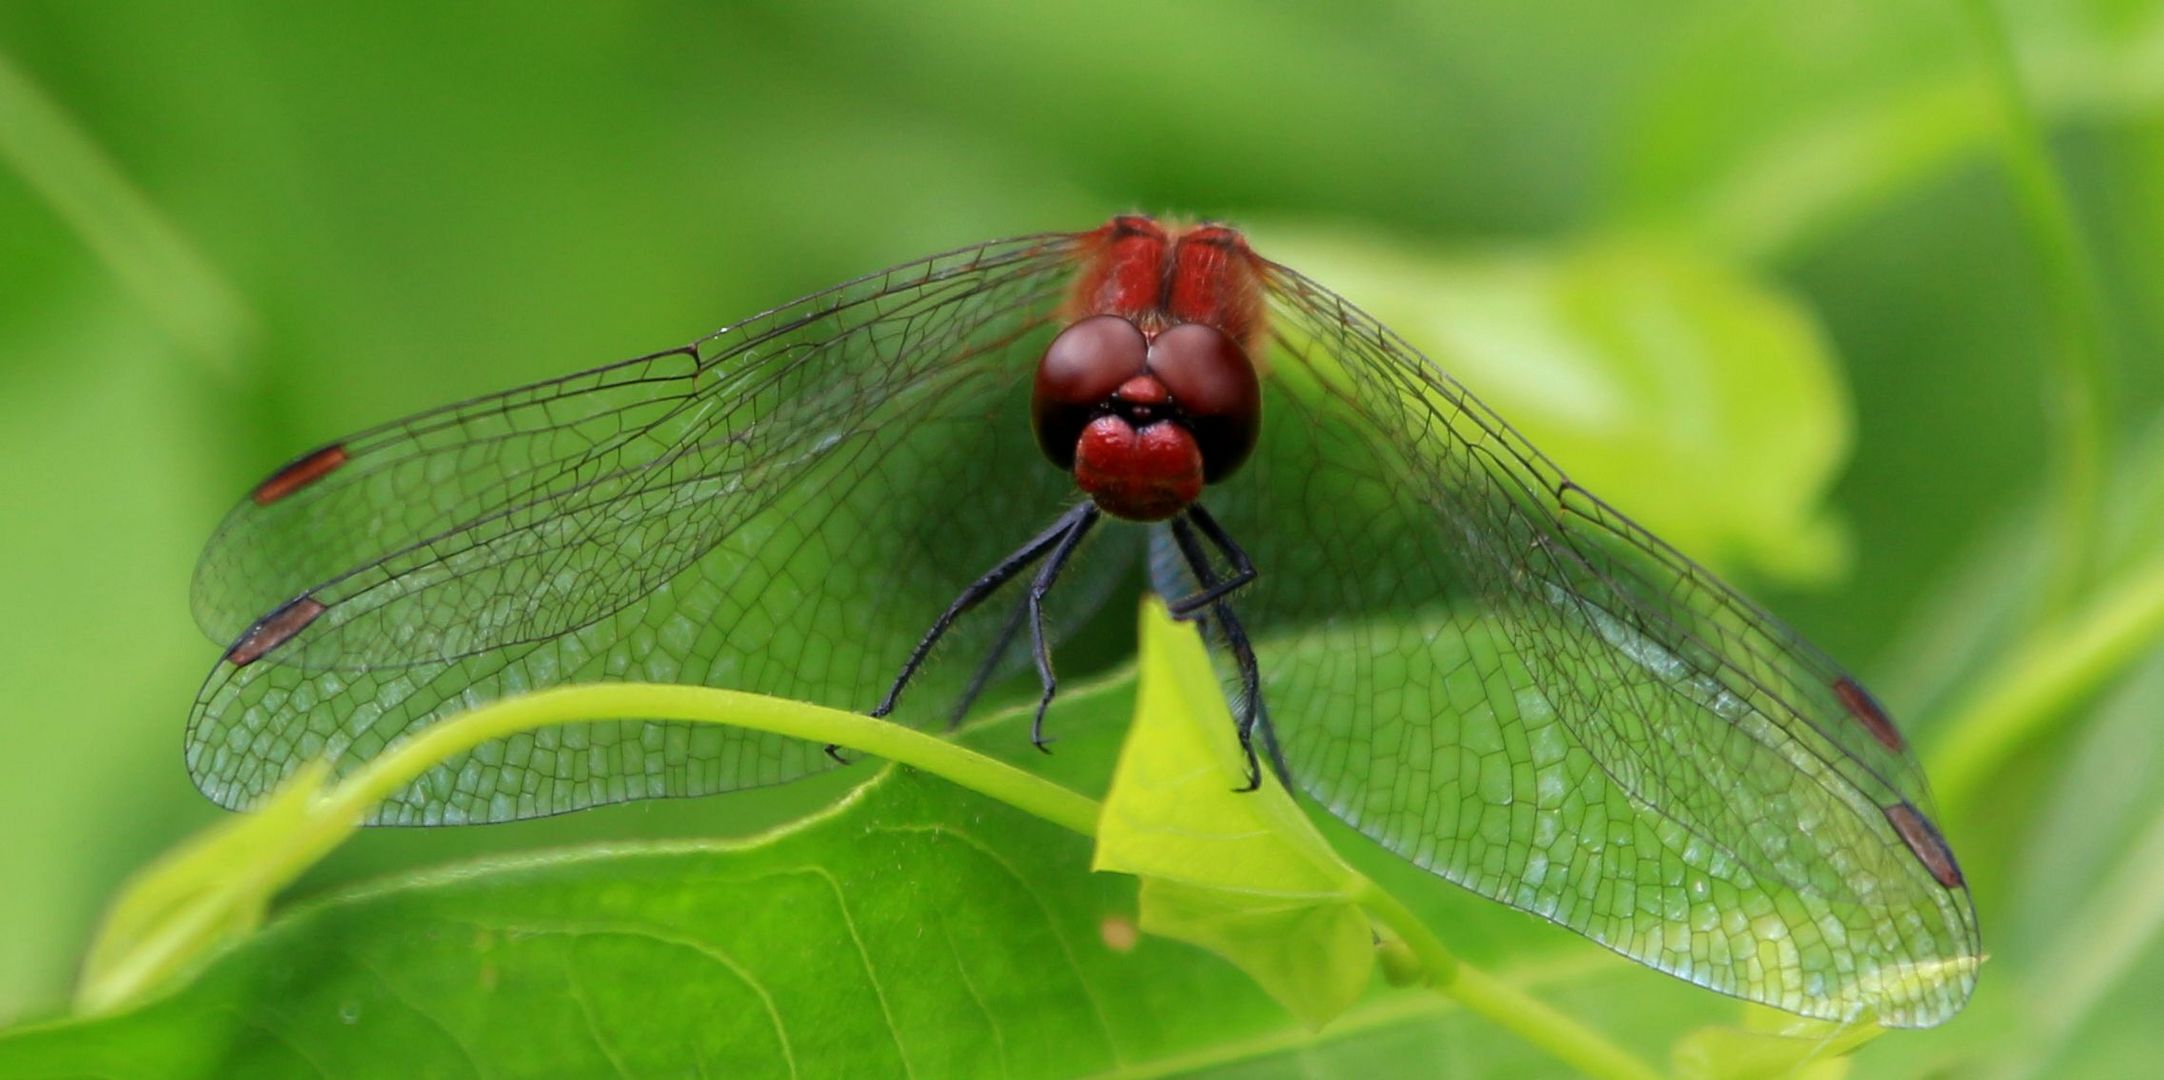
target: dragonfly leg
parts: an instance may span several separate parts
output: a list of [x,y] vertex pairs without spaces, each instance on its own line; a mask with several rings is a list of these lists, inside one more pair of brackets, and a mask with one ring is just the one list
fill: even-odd
[[[1073,534],[1080,522],[1094,520],[1096,512],[1093,504],[1084,502],[1061,516],[1054,524],[1027,542],[969,585],[935,621],[913,650],[881,702],[868,714],[876,718],[888,716],[898,704],[901,694],[938,642],[960,617],[974,608]],[[837,761],[845,761],[838,747],[830,744],[825,752]]]
[[948,719],[947,730],[953,731],[959,728],[968,712],[995,674],[1000,663],[1018,635],[1029,610],[1028,600],[1025,594],[1011,609],[997,639],[974,674],[970,683],[953,708]]
[[[1189,506],[1181,515],[1187,520],[1192,521],[1226,558],[1231,568],[1231,574],[1220,582],[1213,573],[1203,573],[1208,561],[1202,557],[1199,544],[1192,544],[1192,536],[1182,548],[1192,566],[1196,568],[1200,588],[1196,593],[1168,602],[1167,608],[1174,617],[1185,619],[1223,599],[1255,579],[1256,571],[1249,557],[1199,502]],[[1173,523],[1177,531],[1183,522],[1176,518]]]
[[1083,503],[1068,531],[1042,565],[1030,586],[1027,601],[1035,659],[1042,690],[1031,728],[1031,743],[1041,751],[1050,752],[1042,730],[1045,714],[1056,692],[1057,682],[1053,669],[1047,637],[1043,601],[1081,541],[1098,520],[1099,512],[1094,503]]
[[[1232,653],[1239,673],[1241,688],[1236,730],[1247,765],[1247,784],[1235,790],[1249,792],[1260,787],[1260,763],[1253,744],[1256,730],[1259,724],[1274,767],[1282,780],[1286,776],[1285,770],[1266,720],[1262,719],[1259,668],[1250,642],[1243,627],[1220,592],[1208,604],[1208,616]],[[1176,518],[1170,522],[1172,535],[1202,590],[1206,594],[1218,584],[1205,553],[1184,519]],[[1246,569],[1249,580],[1255,575],[1250,564]],[[1238,548],[1227,540],[1221,547]]]

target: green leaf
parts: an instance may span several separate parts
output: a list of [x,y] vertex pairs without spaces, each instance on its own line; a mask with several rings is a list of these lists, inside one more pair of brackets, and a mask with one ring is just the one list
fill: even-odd
[[1203,946],[1239,966],[1303,1021],[1317,1029],[1351,1005],[1368,985],[1375,957],[1369,920],[1358,902],[1366,882],[1337,856],[1267,768],[1258,790],[1243,793],[1247,762],[1236,741],[1234,723],[1198,633],[1172,619],[1155,599],[1144,606],[1140,637],[1140,688],[1135,717],[1100,818],[1094,868],[1140,876],[1142,930]]
[[112,1008],[138,997],[184,969],[204,953],[257,925],[271,897],[353,832],[381,801],[433,768],[495,738],[586,721],[598,715],[636,715],[749,730],[863,750],[947,776],[1077,834],[1091,832],[1098,808],[1088,799],[958,745],[868,716],[767,696],[688,686],[614,683],[563,687],[505,699],[464,712],[398,743],[334,786],[325,786],[326,763],[308,762],[254,814],[225,820],[134,878],[115,905],[92,948],[77,1006],[89,1012]]
[[[1182,945],[1131,936],[1136,889],[1127,877],[1083,874],[1086,838],[946,782],[896,766],[827,812],[752,841],[627,844],[492,860],[409,876],[286,911],[168,995],[101,1016],[63,1020],[0,1034],[0,1076],[110,1074],[142,1078],[326,1075],[679,1075],[696,1069],[727,1076],[965,1076],[1359,1075],[1444,1062],[1498,1076],[1573,1076],[1545,1052],[1436,995],[1386,991],[1363,999],[1319,1037],[1280,1010],[1238,970]],[[1551,973],[1546,982],[1635,1031],[1674,1008],[1674,995],[1616,993],[1625,966]]]
[[[177,1074],[277,1071],[276,1054],[292,1051],[318,1071],[324,1052],[300,1053],[293,1048],[321,1036],[281,1031],[288,1006],[314,989],[280,984],[290,967],[241,976],[242,993],[267,992],[267,1002],[219,999],[219,979],[298,920],[288,918],[266,933],[246,940],[271,895],[300,869],[347,836],[374,804],[443,760],[515,731],[582,722],[595,713],[629,706],[641,715],[740,726],[813,741],[828,739],[920,767],[999,799],[1008,807],[1072,834],[1091,834],[1101,813],[1096,803],[993,759],[891,723],[801,703],[711,689],[643,684],[605,684],[541,691],[474,709],[402,744],[337,785],[325,788],[321,766],[305,770],[257,815],[227,822],[147,871],[118,902],[93,952],[82,1000],[93,1007],[77,1020],[21,1031],[15,1042],[0,1040],[0,1066],[10,1052],[23,1051],[36,1068],[71,1072],[90,1067],[136,1073],[151,1061]],[[1201,927],[1200,938],[1236,946],[1239,962],[1256,967],[1275,993],[1307,979],[1336,994],[1319,997],[1306,987],[1295,1002],[1309,1031],[1352,1004],[1372,963],[1361,937],[1343,940],[1363,909],[1377,921],[1395,982],[1426,980],[1498,1025],[1563,1061],[1599,1075],[1642,1078],[1651,1072],[1621,1049],[1512,987],[1458,964],[1404,905],[1343,866],[1281,790],[1275,803],[1230,804],[1245,813],[1264,806],[1258,822],[1291,838],[1292,861],[1239,859],[1242,836],[1227,836],[1234,857],[1192,846],[1187,854],[1215,856],[1235,873],[1319,872],[1340,894],[1320,929],[1300,912],[1255,905],[1221,890],[1178,892],[1152,902],[1155,925]],[[585,969],[559,953],[542,953],[545,981],[575,978],[566,991],[590,1031],[590,1044],[619,1072],[643,1071],[616,1042],[630,1039],[639,1055],[659,1043],[655,1068],[673,1068],[687,1057],[703,1066],[716,1047],[654,1034],[670,1022],[645,999],[660,964],[640,955],[621,960],[639,975],[627,995],[622,973],[607,971],[620,939],[652,939],[720,964],[734,990],[754,990],[773,1024],[777,1050],[758,1061],[799,1074],[798,1055],[772,994],[729,956],[759,952],[735,943],[730,950],[626,914],[658,899],[672,914],[683,909],[664,882],[637,885],[640,867],[609,866],[598,901],[581,897],[581,910],[602,909],[599,923],[507,928],[517,937],[558,934],[579,942],[599,940],[604,978],[589,995],[574,981]],[[456,971],[443,983],[441,950],[404,943],[381,963],[351,964],[357,949],[340,944],[323,972],[333,984],[351,975],[341,965],[393,987],[383,969],[415,964],[414,981],[441,983],[450,993],[393,994],[472,1064],[496,1061],[432,1012],[435,1002],[479,991],[480,1036],[497,1037],[502,1026],[489,1014],[501,996],[502,971],[494,950],[494,924],[475,914],[457,917],[482,929],[480,969],[472,976]],[[1154,681],[1172,688],[1166,703],[1209,702],[1221,724],[1229,720],[1205,676],[1209,668],[1197,637],[1186,631],[1187,652]],[[1101,908],[1091,929],[1111,953],[1128,954],[1139,946],[1129,900]],[[546,907],[554,904],[547,889],[525,892],[527,859],[510,864],[501,884],[514,896],[493,896],[475,911],[515,910],[539,897]],[[865,938],[837,873],[814,865],[802,873],[822,879],[834,892],[847,942],[871,966]],[[1283,1034],[1249,1043],[1235,1030],[1226,1043],[1207,1045],[1192,1060],[1251,1057],[1290,1044]],[[220,944],[233,948],[194,983],[153,1004],[142,1002]],[[907,1044],[876,972],[869,987],[904,1071],[911,1069]],[[913,911],[892,921],[893,933],[922,941],[924,927],[963,906],[944,900],[936,915]],[[811,911],[801,898],[752,896],[740,904],[689,903],[697,909],[748,907],[774,912]],[[1043,912],[1047,892],[1076,884],[1101,899],[1104,882],[1074,875],[1024,887]],[[691,876],[693,886],[718,878],[739,886],[797,874],[797,870]],[[963,875],[905,856],[899,863],[944,884]],[[797,947],[770,958],[774,965],[818,966],[816,954]],[[354,1025],[365,1010],[359,998],[340,997],[334,1009],[341,1023]],[[936,822],[894,826],[899,833],[948,835],[968,832]],[[623,853],[595,849],[539,860],[545,866],[585,858],[604,861]],[[1201,775],[1238,763],[1229,742],[1220,742]],[[956,980],[980,1009],[989,1011],[978,979],[965,969]],[[97,1032],[96,1046],[122,1050],[111,1062],[69,1037],[85,1030]],[[994,913],[962,921],[979,940],[1005,920]],[[148,1025],[106,1041],[99,1025],[133,1018]],[[1013,878],[1027,878],[987,842],[971,842]],[[1084,708],[1104,702],[1105,683],[1076,694]],[[489,883],[498,867],[460,874],[459,883]],[[1109,1043],[1113,1026],[1094,995],[1087,996]],[[853,1074],[864,1067],[851,1058],[816,1070]],[[1385,1025],[1419,1011],[1384,1004]],[[1213,748],[1207,737],[1184,748],[1193,761]],[[291,945],[275,953],[281,966],[307,948]],[[202,1007],[207,993],[214,1022],[201,1022],[190,1010]],[[1343,979],[1346,955],[1359,957],[1355,980]],[[1043,991],[1025,987],[1016,992],[1034,1004],[1046,999]],[[914,962],[893,965],[898,971],[922,973],[928,965]],[[340,1051],[364,1056],[382,1039]],[[438,881],[426,876],[410,885],[417,894]],[[405,913],[393,921],[401,925],[427,921]],[[716,1051],[733,1053],[743,1040],[733,1038]],[[648,845],[642,852],[674,854],[677,849]],[[755,845],[722,845],[716,850],[757,850]],[[1152,618],[1170,628],[1160,608],[1151,606]],[[403,1045],[411,1036],[401,1029],[389,1041]],[[965,818],[972,829],[986,817],[975,812]],[[675,1000],[704,1001],[696,994],[681,991]],[[806,1004],[812,1011],[835,1006],[824,1001]],[[140,1047],[156,1048],[150,1057],[133,1056]],[[244,1018],[238,1026],[221,1026],[234,1014]],[[514,1053],[511,1069],[528,1071]],[[696,1028],[697,1016],[675,1023]],[[452,966],[472,959],[456,953]],[[934,962],[932,978],[946,975]]]
[[1236,1013],[1210,1035],[1268,1022],[1235,974],[1193,970],[1191,953],[1144,946],[1121,954],[1098,940],[1098,923],[1130,905],[1114,878],[1076,888],[1088,841],[1065,830],[948,784],[897,770],[829,813],[756,842],[597,848],[424,875],[293,912],[224,957],[187,991],[121,1015],[24,1031],[0,1043],[0,1074],[100,1069],[135,1075],[286,1075],[299,1068],[352,1076],[395,1068],[410,1075],[660,1073],[698,1065],[722,1075],[1046,1074],[1098,1070],[1196,1037],[1155,1022],[1170,988],[1202,989]]
[[1388,982],[1400,986],[1421,982],[1588,1074],[1632,1078],[1650,1076],[1650,1069],[1598,1034],[1509,985],[1458,961],[1404,903],[1343,862],[1266,768],[1253,791],[1235,790],[1248,769],[1198,631],[1171,619],[1161,602],[1152,598],[1143,607],[1137,712],[1099,823],[1096,867],[1142,875],[1142,929],[1201,945],[1238,966],[1313,1030],[1345,1012],[1370,982],[1379,940]]
[[1825,581],[1846,572],[1846,532],[1823,509],[1826,493],[1848,453],[1852,421],[1836,365],[1815,320],[1791,299],[1742,271],[1681,246],[1638,236],[1608,236],[1564,248],[1441,254],[1361,234],[1259,229],[1258,246],[1343,293],[1422,350],[1580,483],[1692,556],[1717,568],[1744,567],[1794,583]]

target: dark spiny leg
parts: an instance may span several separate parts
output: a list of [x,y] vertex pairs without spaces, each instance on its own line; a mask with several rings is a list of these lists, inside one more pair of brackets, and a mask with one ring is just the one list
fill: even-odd
[[[1260,716],[1261,702],[1259,666],[1243,627],[1226,602],[1217,598],[1209,603],[1209,614],[1234,657],[1241,681],[1241,714],[1236,720],[1236,730],[1241,748],[1247,759],[1248,781],[1239,791],[1254,791],[1260,787],[1260,765],[1253,744],[1253,736]],[[1215,576],[1202,549],[1184,520],[1175,517],[1169,524],[1175,541],[1205,593],[1213,586]],[[1277,758],[1275,740],[1265,724],[1264,737],[1281,778],[1285,776],[1282,764]],[[1253,569],[1248,566],[1248,577],[1253,578]]]
[[869,715],[883,718],[894,709],[906,685],[919,669],[932,649],[957,620],[1073,534],[1078,521],[1095,518],[1096,510],[1092,503],[1082,503],[1065,514],[1050,527],[1000,562],[965,589],[938,618],[916,646],[881,703]]
[[[1257,573],[1248,556],[1201,505],[1196,502],[1183,512],[1227,558],[1232,572],[1224,581],[1216,581],[1213,574],[1206,572],[1207,563],[1191,536],[1181,546],[1191,565],[1197,568],[1197,576],[1202,588],[1192,595],[1168,602],[1168,610],[1177,618],[1188,618],[1196,612],[1212,605],[1253,580]],[[1181,521],[1174,519],[1176,530]]]
[[1258,715],[1256,729],[1260,734],[1264,745],[1264,749],[1273,770],[1287,791],[1293,788],[1293,777],[1282,755],[1281,749],[1275,737],[1274,726],[1268,716],[1266,707],[1258,705]]
[[[907,684],[919,669],[932,649],[959,617],[969,611],[1039,559],[1073,532],[1077,522],[1086,517],[1095,519],[1094,504],[1084,503],[1066,513],[1050,527],[1005,558],[965,589],[938,618],[916,646],[882,701],[869,715],[882,718],[892,712]],[[837,746],[830,744],[825,748],[828,756],[845,763]]]
[[1053,672],[1042,604],[1044,598],[1083,538],[1098,519],[1098,511],[1093,503],[1083,503],[1085,512],[1074,521],[1065,537],[1046,559],[1031,584],[1027,599],[1036,664],[1040,678],[1042,693],[1031,728],[1031,742],[1041,751],[1049,752],[1043,733],[1043,723],[1046,711],[1056,691],[1057,681]]
[[[1236,729],[1241,748],[1246,755],[1248,774],[1247,783],[1238,791],[1254,791],[1260,787],[1260,769],[1252,737],[1259,726],[1263,730],[1266,742],[1275,754],[1274,737],[1270,734],[1267,721],[1262,718],[1259,666],[1243,627],[1227,604],[1219,603],[1212,610],[1218,626],[1234,656],[1241,682],[1243,699],[1242,708]],[[1281,763],[1278,772],[1284,777]]]
[[993,677],[1002,659],[1019,633],[1029,609],[1026,595],[1013,606],[993,646],[979,666],[970,683],[950,714],[947,726],[948,732],[958,729],[969,710]]

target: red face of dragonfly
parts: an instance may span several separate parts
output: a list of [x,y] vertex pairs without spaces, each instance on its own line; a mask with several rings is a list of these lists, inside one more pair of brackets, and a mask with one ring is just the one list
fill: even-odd
[[1163,521],[1195,502],[1205,485],[1228,478],[1253,450],[1260,426],[1260,385],[1247,345],[1260,339],[1262,302],[1255,257],[1238,231],[1216,225],[1171,232],[1149,218],[1121,217],[1089,236],[1068,313],[1076,320],[1051,343],[1037,368],[1032,399],[1034,427],[1041,450],[1107,513],[1133,521]]

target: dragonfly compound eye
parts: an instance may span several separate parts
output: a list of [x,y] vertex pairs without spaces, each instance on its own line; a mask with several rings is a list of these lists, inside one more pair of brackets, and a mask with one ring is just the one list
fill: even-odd
[[1091,420],[1102,413],[1104,405],[1127,380],[1144,372],[1150,346],[1141,330],[1128,320],[1117,315],[1100,315],[1080,320],[1062,331],[1051,343],[1037,369],[1032,400],[1034,428],[1042,451],[1061,470],[1073,469],[1078,441]]
[[1149,348],[1148,367],[1170,393],[1174,409],[1182,416],[1202,451],[1206,482],[1215,483],[1232,474],[1248,457],[1257,440],[1261,408],[1259,381],[1252,363],[1237,342],[1217,328],[1201,323],[1184,323],[1160,333]]

